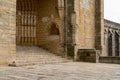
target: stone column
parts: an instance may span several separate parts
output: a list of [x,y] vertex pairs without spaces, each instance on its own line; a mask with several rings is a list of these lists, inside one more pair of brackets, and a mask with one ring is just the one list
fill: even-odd
[[113,46],[112,48],[112,33],[110,31],[108,34],[108,56],[112,56],[113,52],[112,51]]
[[116,40],[115,39],[115,31],[113,31],[112,36],[112,56],[115,56],[115,44]]
[[104,13],[103,15],[104,9],[103,7],[105,6],[103,6],[104,2],[104,0],[95,0],[95,25],[96,31],[95,32],[96,36],[95,37],[95,48],[96,50],[100,50],[102,54],[103,52],[104,54],[103,50],[104,46],[104,15],[103,17]]
[[105,32],[105,43],[106,51],[106,55],[108,55],[108,35],[109,37],[108,32]]
[[120,33],[119,36],[119,45],[118,43],[119,47],[119,57],[120,55]]

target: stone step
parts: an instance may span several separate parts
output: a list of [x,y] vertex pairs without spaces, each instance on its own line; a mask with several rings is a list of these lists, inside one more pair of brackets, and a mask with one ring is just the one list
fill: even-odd
[[72,60],[60,59],[50,59],[45,58],[41,59],[29,59],[21,60],[23,59],[19,60],[16,60],[16,63],[18,63],[18,65],[22,65],[23,63],[23,65],[30,64],[35,64],[33,65],[37,64],[35,65],[42,64],[53,63],[57,63],[70,62]]
[[47,61],[45,62],[46,61],[42,62],[44,61],[40,62],[20,62],[15,65],[20,66],[26,66],[30,65],[28,66],[32,65],[36,65],[47,64],[52,64],[65,63],[69,61],[64,62],[66,61],[62,62],[57,61],[59,62],[53,62],[49,61],[51,62]]
[[35,60],[31,59],[21,59],[17,60],[18,62],[23,61],[29,62],[33,61],[31,62],[38,61],[69,61],[65,59],[49,59],[45,58],[47,59],[33,59]]
[[34,46],[17,46],[17,53],[16,57],[17,57],[16,61],[16,65],[19,66],[34,65],[47,64],[60,63],[72,61],[65,58],[60,57],[62,56],[58,56],[48,51],[38,47]]

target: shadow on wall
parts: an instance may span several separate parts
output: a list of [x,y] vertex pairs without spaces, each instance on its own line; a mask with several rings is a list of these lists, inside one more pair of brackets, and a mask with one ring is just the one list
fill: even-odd
[[46,49],[53,53],[60,55],[61,50],[60,41],[60,35],[59,26],[55,23],[51,23],[48,30],[48,35],[46,45],[45,47],[48,48]]

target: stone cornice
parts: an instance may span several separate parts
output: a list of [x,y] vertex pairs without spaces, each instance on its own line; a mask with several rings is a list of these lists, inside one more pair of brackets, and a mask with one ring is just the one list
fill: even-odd
[[120,30],[120,24],[115,22],[113,22],[109,20],[106,20],[105,18],[104,23],[105,28],[109,28],[115,30]]

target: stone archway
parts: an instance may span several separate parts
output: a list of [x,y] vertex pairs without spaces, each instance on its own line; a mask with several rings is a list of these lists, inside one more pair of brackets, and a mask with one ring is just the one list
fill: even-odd
[[[32,54],[33,59],[38,59],[34,57],[37,56],[41,55],[41,53],[45,53],[43,50],[43,52],[39,50],[42,49],[48,51],[48,53],[54,53],[58,55],[61,55],[62,53],[62,47],[60,45],[61,41],[60,37],[62,37],[62,35],[60,31],[62,31],[63,19],[64,13],[63,15],[64,7],[63,0],[60,1],[56,0],[17,0],[17,2],[16,7],[17,5],[16,12],[16,48],[16,61],[19,60],[17,61],[21,60],[21,59],[26,61],[24,56],[29,59],[29,57],[30,59]],[[48,28],[48,24],[51,23],[50,28]],[[29,62],[31,60],[27,61]]]
[[[16,43],[17,45],[28,46],[39,46],[46,49],[51,50],[52,48],[52,52],[56,54],[56,50],[52,47],[60,48],[57,46],[61,44],[59,43],[62,42],[60,38],[59,39],[57,43],[53,44],[50,44],[51,42],[48,38],[52,35],[60,35],[58,36],[62,37],[61,33],[58,31],[62,31],[63,18],[63,14],[64,8],[63,10],[64,5],[63,2],[64,4],[63,0],[60,1],[56,0],[41,0],[43,1],[37,0],[17,0],[16,17]],[[58,26],[54,23],[53,22],[50,26],[50,30],[47,31],[47,27],[50,22],[51,22],[54,21],[58,23],[58,25],[62,25],[60,26]],[[52,39],[52,43],[57,42],[53,40]],[[46,34],[49,33],[49,35]],[[59,51],[57,51],[57,52],[61,52]],[[53,38],[55,37],[50,37]],[[46,6],[47,5],[49,6]],[[62,30],[59,30],[60,29]]]

